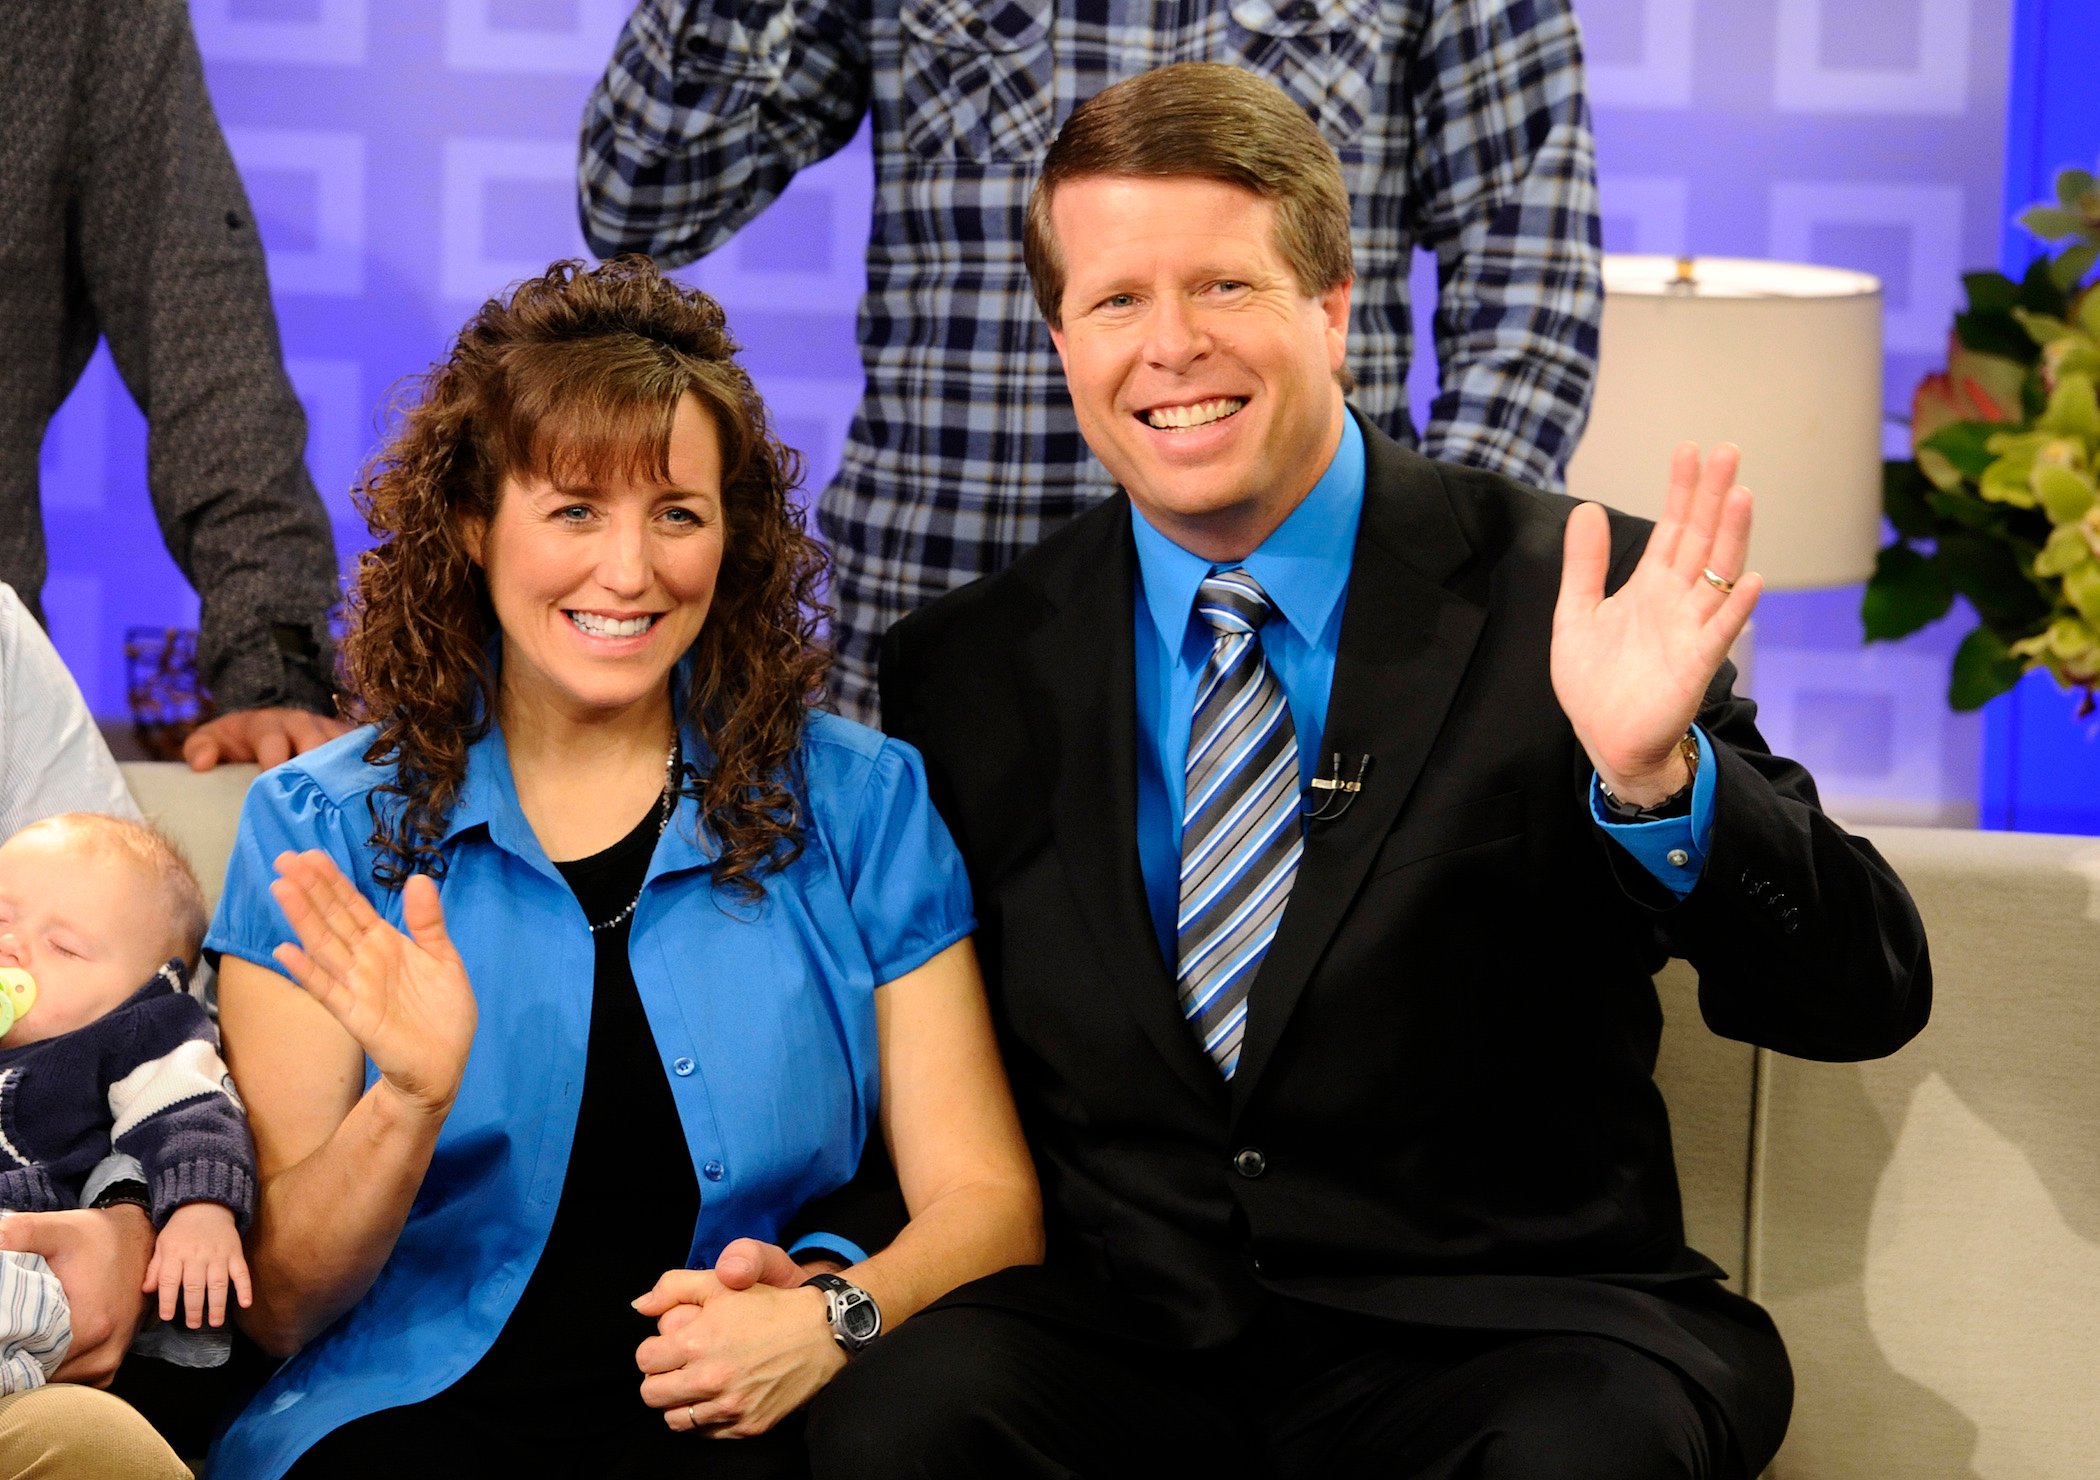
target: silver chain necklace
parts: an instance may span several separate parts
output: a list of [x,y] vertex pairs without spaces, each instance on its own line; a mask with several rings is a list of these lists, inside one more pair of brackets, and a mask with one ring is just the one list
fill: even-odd
[[[666,756],[664,785],[659,799],[656,837],[661,838],[671,814],[674,794],[673,779],[678,751],[678,741],[675,732]],[[588,928],[593,935],[613,928],[628,920],[637,908],[646,884],[646,878],[628,904],[615,915],[601,922],[587,921]]]

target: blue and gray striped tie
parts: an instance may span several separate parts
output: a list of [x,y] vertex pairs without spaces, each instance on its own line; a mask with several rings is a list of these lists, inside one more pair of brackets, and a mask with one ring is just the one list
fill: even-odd
[[1213,647],[1199,682],[1188,749],[1177,928],[1179,1001],[1203,1047],[1229,1080],[1238,1065],[1246,1018],[1248,991],[1284,910],[1302,847],[1298,746],[1285,694],[1263,651],[1258,632],[1273,606],[1258,582],[1243,569],[1211,574],[1198,589],[1197,610],[1215,632]]

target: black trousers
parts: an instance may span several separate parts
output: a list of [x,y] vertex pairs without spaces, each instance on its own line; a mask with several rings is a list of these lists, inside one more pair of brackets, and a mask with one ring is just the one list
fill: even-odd
[[1198,1474],[1234,1480],[1666,1480],[1734,1480],[1744,1471],[1720,1412],[1703,1390],[1645,1352],[1608,1338],[1579,1334],[1468,1333],[1405,1327],[1277,1300],[1255,1327],[1223,1351],[1172,1352],[993,1307],[961,1304],[927,1310],[856,1358],[811,1405],[806,1435],[814,1480],[889,1480],[894,1477],[1100,1477]]
[[388,1477],[444,1476],[451,1480],[515,1480],[519,1477],[573,1476],[599,1480],[806,1480],[799,1413],[765,1435],[749,1439],[716,1439],[688,1431],[674,1432],[636,1399],[635,1423],[581,1434],[566,1424],[563,1405],[523,1400],[507,1414],[448,1400],[444,1393],[426,1402],[382,1411],[343,1426],[321,1440],[291,1467],[285,1480],[383,1480]]

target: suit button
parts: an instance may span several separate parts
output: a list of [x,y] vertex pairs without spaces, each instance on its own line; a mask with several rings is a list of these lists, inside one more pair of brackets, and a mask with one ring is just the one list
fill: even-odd
[[1247,1262],[1252,1273],[1258,1276],[1264,1273],[1262,1260],[1258,1256],[1250,1255]]
[[1671,849],[1666,856],[1667,862],[1672,866],[1678,868],[1686,867],[1690,860],[1688,851],[1683,849]]
[[1237,1152],[1233,1159],[1234,1168],[1242,1176],[1249,1179],[1259,1178],[1266,1170],[1266,1160],[1264,1155],[1258,1148],[1248,1147]]

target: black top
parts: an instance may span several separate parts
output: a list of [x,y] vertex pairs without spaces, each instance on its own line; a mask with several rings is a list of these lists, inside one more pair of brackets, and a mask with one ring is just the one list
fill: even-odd
[[[513,1417],[532,1410],[537,1396],[558,1407],[564,1429],[575,1433],[663,1422],[639,1398],[635,1349],[655,1328],[629,1306],[668,1270],[685,1267],[701,1200],[699,1188],[663,1065],[640,1001],[628,956],[630,918],[595,934],[596,956],[586,1065],[575,1137],[554,1222],[541,1260],[491,1350],[452,1390],[463,1400],[485,1399]],[[654,806],[627,836],[598,854],[558,866],[592,923],[618,916],[636,897],[658,838],[662,813]]]

